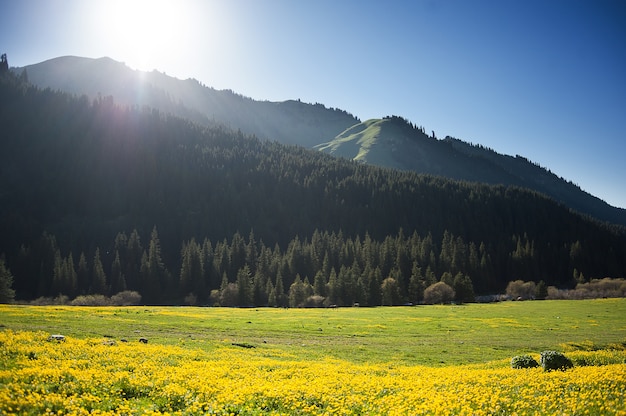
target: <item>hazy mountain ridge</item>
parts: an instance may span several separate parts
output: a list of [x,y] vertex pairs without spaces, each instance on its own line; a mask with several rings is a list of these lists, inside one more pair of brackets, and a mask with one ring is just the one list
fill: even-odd
[[99,96],[113,96],[116,103],[132,106],[147,106],[205,125],[221,124],[233,129],[265,139],[317,149],[338,156],[374,165],[441,176],[458,180],[525,187],[545,194],[573,209],[601,220],[626,226],[626,210],[614,207],[523,157],[503,155],[478,145],[473,145],[451,137],[440,140],[426,134],[423,128],[417,128],[401,117],[389,117],[361,122],[346,111],[326,108],[323,104],[308,104],[293,100],[281,102],[256,101],[228,90],[219,91],[203,85],[195,79],[180,80],[155,71],[149,72],[135,71],[109,58],[92,59],[75,57],[61,57],[26,67],[30,82],[44,88],[48,87],[78,95],[85,94],[93,99]]
[[293,100],[281,102],[257,101],[227,90],[217,90],[203,85],[195,79],[180,80],[156,71],[147,72],[132,70],[124,64],[109,58],[94,59],[68,56],[57,58],[22,68],[15,68],[16,73],[26,69],[29,81],[37,86],[79,95],[87,95],[91,100],[100,96],[113,96],[116,103],[131,106],[147,106],[206,125],[216,123],[265,139],[310,147],[336,135],[359,120],[345,111],[327,108],[321,104],[308,104]]

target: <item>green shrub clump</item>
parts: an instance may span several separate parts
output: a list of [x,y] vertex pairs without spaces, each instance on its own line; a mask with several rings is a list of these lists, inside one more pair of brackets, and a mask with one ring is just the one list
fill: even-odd
[[534,368],[540,366],[537,362],[532,356],[528,355],[520,355],[512,358],[511,363],[511,367],[515,369],[530,368]]
[[565,370],[573,367],[572,361],[563,354],[559,352],[555,351],[543,351],[541,354],[541,366],[545,371],[554,370]]

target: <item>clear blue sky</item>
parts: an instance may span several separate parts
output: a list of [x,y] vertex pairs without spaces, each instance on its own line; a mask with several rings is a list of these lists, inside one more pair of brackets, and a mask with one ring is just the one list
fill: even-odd
[[182,79],[191,77],[218,89],[230,89],[255,99],[278,101],[297,98],[347,110],[363,120],[392,114],[403,116],[441,138],[448,135],[492,148],[501,153],[525,156],[615,206],[626,207],[626,1],[592,0],[474,0],[372,1],[332,0],[298,1],[290,0],[160,1],[0,0],[0,52],[7,52],[10,66],[23,66],[59,56],[111,57],[137,69],[157,70]]

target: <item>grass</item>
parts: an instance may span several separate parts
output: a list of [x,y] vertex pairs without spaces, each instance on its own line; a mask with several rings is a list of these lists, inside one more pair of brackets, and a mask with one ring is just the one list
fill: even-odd
[[[448,415],[625,414],[626,360],[626,299],[514,302],[456,306],[314,309],[252,309],[169,307],[93,307],[0,305],[0,414],[15,415],[65,414],[70,415],[172,414],[177,415],[332,415],[402,415],[413,414]],[[538,360],[541,350],[563,350],[575,365],[566,371],[544,371],[540,368],[518,370],[510,367],[512,355],[528,354]],[[64,341],[49,340],[50,333],[66,335]],[[141,337],[149,339],[147,344],[138,342]]]
[[78,338],[105,338],[135,342],[143,336],[152,344],[185,346],[210,351],[241,345],[254,348],[259,353],[279,350],[296,359],[306,360],[337,359],[358,363],[393,363],[405,365],[445,366],[464,364],[477,364],[509,359],[515,355],[551,350],[568,351],[610,348],[624,349],[626,345],[626,299],[602,299],[598,300],[513,302],[481,304],[378,308],[290,309],[259,308],[253,309],[174,307],[93,307],[0,305],[0,327],[16,331],[41,331]]

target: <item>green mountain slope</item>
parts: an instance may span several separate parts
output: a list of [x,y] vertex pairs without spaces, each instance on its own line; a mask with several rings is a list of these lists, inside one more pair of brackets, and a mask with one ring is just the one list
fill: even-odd
[[520,156],[514,157],[500,154],[481,146],[472,145],[457,139],[447,137],[441,141],[425,134],[423,130],[415,127],[400,117],[390,117],[383,119],[373,119],[355,125],[336,136],[334,140],[315,146],[315,149],[337,156],[379,166],[414,171],[419,173],[437,175],[453,179],[494,184],[513,185],[531,189],[545,194],[577,211],[608,222],[626,225],[626,210],[613,207],[562,178]]

